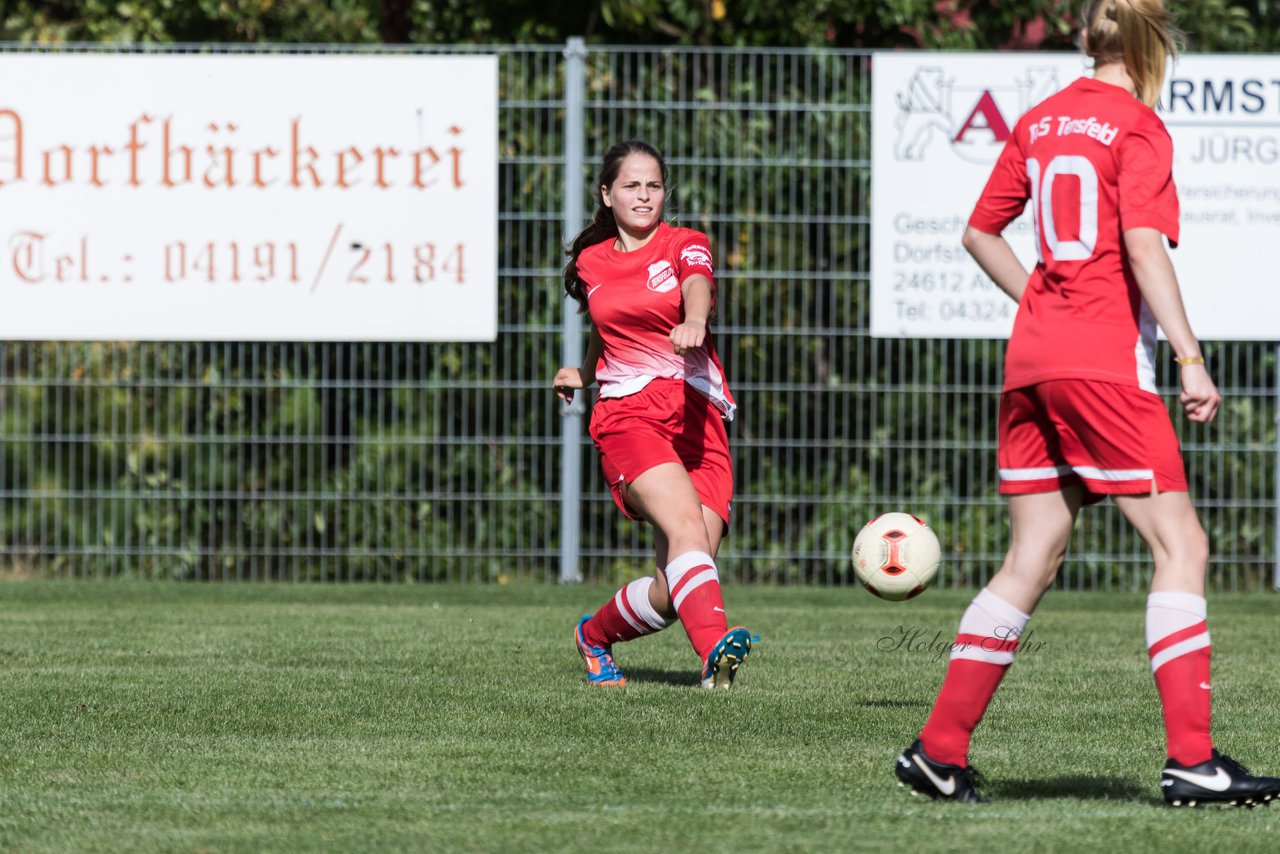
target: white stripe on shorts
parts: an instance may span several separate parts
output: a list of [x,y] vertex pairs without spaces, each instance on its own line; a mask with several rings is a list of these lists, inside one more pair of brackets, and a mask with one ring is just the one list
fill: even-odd
[[999,469],[999,478],[1004,481],[1016,482],[1048,479],[1068,474],[1073,472],[1082,478],[1114,482],[1122,482],[1153,479],[1154,473],[1152,469],[1114,470],[1085,466],[1055,466],[1051,467]]
[[1152,469],[1119,470],[1110,470],[1084,466],[1073,467],[1076,474],[1083,478],[1116,482],[1153,479],[1154,473]]
[[1007,481],[1028,481],[1039,480],[1057,477],[1071,473],[1073,469],[1069,466],[1054,466],[1056,467],[999,469],[999,479]]

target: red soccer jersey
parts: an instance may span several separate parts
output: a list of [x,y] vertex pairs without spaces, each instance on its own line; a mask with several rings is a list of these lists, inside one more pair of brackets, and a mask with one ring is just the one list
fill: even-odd
[[1155,392],[1154,356],[1156,325],[1127,262],[1122,232],[1139,227],[1157,228],[1176,246],[1179,233],[1179,204],[1172,176],[1172,142],[1160,118],[1120,87],[1083,77],[1029,110],[1017,121],[968,224],[981,231],[998,235],[1031,201],[1038,259],[1020,303],[1006,355],[1004,389],[1009,390],[1052,379],[1073,378],[1119,383]]
[[682,283],[693,274],[705,275],[712,283],[712,300],[715,296],[712,257],[707,236],[699,232],[660,223],[648,244],[630,253],[616,250],[612,238],[584,249],[577,260],[577,269],[587,297],[590,316],[605,345],[596,372],[601,398],[620,397],[635,393],[655,378],[683,379],[711,400],[729,421],[736,409],[709,331],[700,350],[676,355],[669,337],[672,329],[683,320]]

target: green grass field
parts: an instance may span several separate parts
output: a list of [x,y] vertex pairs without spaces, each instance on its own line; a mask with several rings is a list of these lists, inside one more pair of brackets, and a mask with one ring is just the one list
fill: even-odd
[[[570,641],[571,624],[613,591],[597,587],[323,586],[12,582],[0,587],[0,851],[586,851],[645,850],[884,851],[1275,850],[1280,809],[1175,811],[1161,806],[1156,783],[1164,749],[1158,707],[1143,648],[1142,596],[1051,593],[974,742],[974,763],[987,775],[989,803],[975,807],[927,802],[896,787],[891,763],[922,724],[945,667],[936,650],[894,646],[904,630],[923,648],[938,634],[948,643],[969,594],[933,590],[912,603],[884,603],[859,590],[726,587],[730,615],[764,637],[732,692],[697,690],[693,656],[680,628],[617,649],[632,684],[622,689],[588,688]],[[1280,774],[1275,596],[1211,597],[1217,741],[1255,771]]]

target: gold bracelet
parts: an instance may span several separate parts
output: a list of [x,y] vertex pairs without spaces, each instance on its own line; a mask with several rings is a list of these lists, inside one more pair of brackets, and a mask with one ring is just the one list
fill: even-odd
[[1174,362],[1180,366],[1186,366],[1195,364],[1205,365],[1205,360],[1203,356],[1196,356],[1178,357],[1174,356]]

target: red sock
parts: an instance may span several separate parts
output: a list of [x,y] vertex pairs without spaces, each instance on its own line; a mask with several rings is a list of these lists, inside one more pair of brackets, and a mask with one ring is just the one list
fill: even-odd
[[967,767],[971,737],[1013,659],[1029,616],[985,588],[974,599],[962,618],[944,682],[920,738],[926,754],[936,761]]
[[594,646],[610,646],[614,643],[627,641],[662,630],[671,622],[658,614],[649,601],[649,591],[655,579],[647,576],[631,582],[619,590],[614,597],[605,603],[582,628],[583,637],[586,642]]
[[727,631],[727,620],[716,566],[711,556],[704,552],[695,551],[677,555],[664,569],[675,609],[697,655],[703,662],[714,645]]
[[1194,594],[1168,592],[1149,594],[1147,608],[1147,641],[1152,670],[1161,701],[1166,733],[1168,756],[1183,765],[1196,765],[1211,758],[1213,749],[1210,727],[1211,714],[1210,641],[1206,620],[1207,610],[1205,599]]

